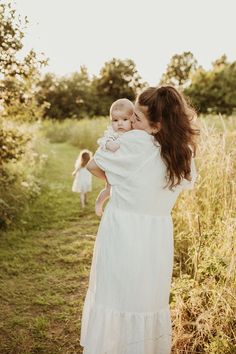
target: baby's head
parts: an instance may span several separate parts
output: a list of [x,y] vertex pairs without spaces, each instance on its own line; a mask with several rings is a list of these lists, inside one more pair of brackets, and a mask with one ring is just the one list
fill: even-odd
[[123,133],[128,131],[132,129],[131,120],[131,116],[133,115],[134,107],[133,103],[129,100],[125,98],[121,98],[123,99],[119,99],[114,102],[113,103],[110,108],[110,115],[111,123],[112,127],[115,132]]

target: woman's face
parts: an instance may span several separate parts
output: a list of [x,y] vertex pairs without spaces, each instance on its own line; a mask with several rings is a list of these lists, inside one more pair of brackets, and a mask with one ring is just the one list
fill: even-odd
[[[132,127],[133,129],[144,130],[148,133],[150,134],[155,133],[157,133],[159,129],[157,125],[157,128],[156,128],[150,125],[148,118],[148,109],[146,106],[142,106],[137,102],[136,101],[134,108],[134,112],[131,118]],[[156,123],[159,124],[161,123]]]

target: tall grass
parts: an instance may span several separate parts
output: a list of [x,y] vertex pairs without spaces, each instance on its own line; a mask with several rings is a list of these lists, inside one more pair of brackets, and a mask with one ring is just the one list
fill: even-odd
[[[211,116],[200,117],[201,125],[201,134],[196,161],[198,173],[197,185],[193,191],[184,192],[178,201],[173,211],[173,216],[175,228],[175,258],[171,296],[171,304],[173,323],[173,353],[178,354],[188,353],[231,354],[236,353],[236,280],[235,273],[236,245],[236,220],[235,216],[236,204],[236,148],[235,144],[236,132],[236,117]],[[96,149],[96,139],[102,135],[108,121],[106,118],[100,119],[77,121],[67,120],[62,123],[45,122],[44,127],[47,136],[53,141],[67,141],[80,148]]]
[[94,152],[97,148],[97,139],[103,135],[104,131],[108,125],[109,121],[108,117],[98,117],[91,119],[87,118],[79,121],[74,119],[67,119],[61,122],[57,121],[47,120],[43,122],[42,126],[42,130],[47,138],[53,143],[63,142],[67,142],[74,146],[78,147],[80,149],[86,148]]
[[[235,215],[236,205],[236,148],[235,144],[236,132],[236,121],[235,117],[210,116],[201,118],[201,134],[196,161],[198,173],[198,179],[194,190],[184,192],[180,197],[173,211],[175,248],[175,259],[170,303],[172,312],[173,330],[173,354],[195,354],[199,353],[216,354],[236,354],[236,276],[235,271],[236,249],[236,219]],[[102,117],[101,119],[67,120],[61,123],[48,121],[43,122],[42,129],[46,136],[53,142],[67,142],[79,148],[88,148],[93,151],[97,148],[96,140],[103,132],[108,124],[108,119]]]
[[185,353],[232,354],[236,352],[236,283],[235,270],[236,248],[236,220],[235,216],[236,206],[236,159],[235,132],[236,123],[233,118],[227,119],[220,116],[214,118],[215,125],[210,118],[201,120],[202,131],[196,160],[198,172],[198,180],[195,190],[183,194],[174,209],[173,213],[175,228],[175,263],[172,290],[172,300],[171,304],[173,317],[174,331],[174,353]]

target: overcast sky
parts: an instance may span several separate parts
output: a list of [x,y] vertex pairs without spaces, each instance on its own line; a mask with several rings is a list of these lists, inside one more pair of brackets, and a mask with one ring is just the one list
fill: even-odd
[[25,53],[32,47],[38,52],[43,52],[50,59],[47,71],[52,71],[59,75],[68,74],[79,69],[81,65],[86,65],[91,76],[98,73],[105,61],[110,60],[114,57],[122,59],[133,59],[142,78],[152,85],[157,84],[172,55],[186,51],[191,51],[202,66],[208,69],[213,61],[225,53],[230,61],[236,60],[236,0],[105,0],[14,0],[17,10],[23,15],[27,15],[30,22],[26,33],[25,44]]

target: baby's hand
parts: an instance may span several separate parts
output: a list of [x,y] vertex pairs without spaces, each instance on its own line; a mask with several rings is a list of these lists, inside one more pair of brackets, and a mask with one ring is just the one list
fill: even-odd
[[96,200],[95,207],[95,212],[97,216],[101,217],[103,213],[102,204],[97,201]]
[[76,173],[74,170],[72,173],[72,175],[73,177]]
[[120,147],[119,143],[118,143],[114,141],[108,141],[106,144],[106,149],[113,152],[117,151]]

